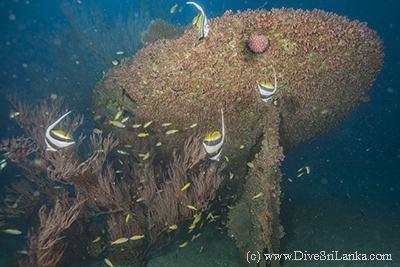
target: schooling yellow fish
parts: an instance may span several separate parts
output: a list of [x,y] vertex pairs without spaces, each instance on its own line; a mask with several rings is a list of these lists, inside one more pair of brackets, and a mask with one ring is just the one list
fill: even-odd
[[175,224],[170,226],[169,225],[169,230],[175,230],[179,227]]
[[275,86],[268,82],[263,82],[257,85],[261,96],[262,102],[263,100],[266,104],[270,98],[276,93],[277,87],[277,82],[276,73],[274,67],[273,68],[275,79]]
[[110,260],[106,258],[105,257],[104,261],[108,266],[113,267],[114,267]]
[[53,128],[64,118],[73,111],[68,111],[49,126],[48,126],[46,130],[45,135],[46,150],[49,151],[58,151],[58,150],[69,146],[75,143],[72,139],[71,136],[61,131],[53,131]]
[[138,137],[145,137],[149,135],[149,133],[140,133],[139,132]]
[[16,229],[4,229],[6,230],[1,230],[1,232],[3,232],[7,234],[17,235],[21,235],[22,233],[22,232]]
[[225,130],[224,121],[223,110],[221,109],[222,130],[222,134],[217,131],[212,133],[209,133],[204,140],[203,143],[204,148],[208,156],[211,160],[215,160],[219,162],[222,151],[224,143],[225,137]]
[[165,133],[165,134],[170,135],[171,134],[173,134],[179,131],[177,130],[170,130]]
[[306,173],[309,174],[310,174],[310,168],[311,167],[307,166],[304,168],[306,169]]
[[259,198],[259,197],[263,196],[263,193],[262,192],[258,194],[254,196],[253,195],[253,199]]
[[186,242],[184,243],[179,246],[181,248],[187,246],[188,242]]
[[175,12],[178,5],[176,4],[170,9],[170,13],[174,13]]
[[187,206],[188,208],[194,210],[196,210],[197,212],[197,210],[194,206],[188,205]]
[[119,121],[113,120],[115,121],[111,121],[110,119],[109,124],[113,124],[115,126],[119,128],[125,128],[125,125]]
[[150,121],[146,123],[143,125],[143,128],[147,128],[153,121]]
[[116,114],[114,118],[114,121],[118,120],[123,113],[123,112],[122,108],[121,110],[119,110]]
[[120,238],[112,242],[111,242],[110,246],[111,244],[111,246],[117,244],[121,244],[126,242],[130,239],[128,238]]
[[187,189],[191,184],[190,182],[188,183],[182,188],[181,187],[181,191],[183,191]]
[[146,237],[144,236],[146,235],[135,235],[131,237],[130,240],[138,240]]

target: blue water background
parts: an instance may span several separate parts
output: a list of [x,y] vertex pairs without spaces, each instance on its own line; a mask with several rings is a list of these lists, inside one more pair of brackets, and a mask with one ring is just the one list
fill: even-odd
[[[311,214],[315,206],[338,210],[333,216],[346,218],[349,214],[339,210],[347,205],[356,205],[359,212],[364,216],[380,215],[384,218],[400,212],[400,136],[399,132],[400,126],[400,80],[398,80],[400,71],[400,18],[399,13],[400,1],[345,0],[327,1],[283,1],[268,1],[264,8],[268,9],[280,7],[310,9],[316,8],[346,16],[350,19],[364,21],[381,37],[384,43],[385,63],[369,94],[371,102],[362,103],[339,125],[317,139],[287,154],[281,170],[286,173],[282,183],[285,194],[282,209],[282,222],[286,229],[290,229],[292,219],[290,212],[304,208],[304,214]],[[74,84],[52,88],[38,85],[57,76],[62,83],[70,83],[63,77],[69,77],[69,73],[60,72],[53,51],[44,39],[52,41],[59,39],[56,35],[69,25],[61,10],[59,1],[0,1],[0,138],[22,134],[14,122],[9,120],[9,103],[5,96],[15,94],[33,103],[53,93],[66,97],[66,103],[80,112],[90,116],[91,87]],[[205,1],[199,2],[210,17],[222,15],[228,9],[237,10],[254,9],[263,5],[265,1],[252,1]],[[110,17],[116,16],[120,11],[127,17],[126,9],[136,1],[95,1]],[[182,11],[175,14],[170,20],[177,24],[187,24],[197,12],[192,8],[184,7]],[[4,195],[3,186],[13,181],[16,168],[8,165],[1,173],[0,192]],[[400,222],[396,216],[394,221],[383,221],[387,231],[394,236],[400,237]],[[286,177],[296,178],[297,169],[307,165],[311,167],[311,175],[290,183]],[[102,67],[93,63],[93,72],[98,73],[81,84],[94,84]],[[35,78],[28,74],[28,69],[37,70]],[[165,2],[165,8],[169,9],[176,2]],[[290,242],[283,240],[284,248],[290,247]],[[183,6],[185,1],[177,1],[179,6]],[[385,240],[376,240],[377,244]]]

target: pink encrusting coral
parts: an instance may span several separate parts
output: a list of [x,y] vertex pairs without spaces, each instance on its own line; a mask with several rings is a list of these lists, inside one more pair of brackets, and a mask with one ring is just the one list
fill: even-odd
[[[199,41],[198,30],[194,28],[175,41],[160,40],[139,51],[133,58],[127,59],[109,71],[105,79],[98,84],[98,99],[105,99],[111,95],[126,94],[136,101],[139,108],[134,111],[116,98],[118,103],[141,118],[152,119],[155,139],[167,139],[179,148],[193,130],[205,134],[221,129],[220,108],[224,110],[227,141],[224,145],[223,156],[229,156],[231,166],[245,166],[251,151],[257,144],[263,148],[263,162],[255,161],[263,170],[278,167],[278,162],[283,158],[282,149],[289,150],[314,138],[340,122],[361,102],[368,99],[367,93],[383,64],[382,43],[377,35],[363,23],[319,10],[310,11],[281,8],[269,10],[251,10],[235,13],[228,11],[222,16],[210,20],[210,32],[207,38]],[[268,104],[262,101],[257,88],[258,84],[264,82],[274,83],[274,68],[276,72],[278,89]],[[273,176],[267,172],[263,178],[261,174],[256,175],[258,183],[264,179],[266,188],[276,181],[279,175]],[[161,123],[172,123],[172,129],[180,129],[173,137],[167,137]],[[257,187],[251,185],[253,181],[248,181],[247,195],[252,196],[258,194]],[[274,138],[274,142],[260,145],[264,137],[265,131]],[[277,188],[269,195],[265,191],[264,198],[272,198],[272,193],[278,197],[281,191]],[[235,168],[237,175],[243,178],[247,170]],[[272,203],[276,206],[280,201],[264,199],[262,203]],[[260,38],[264,37],[264,44],[253,42]],[[160,153],[172,153],[162,146]],[[189,127],[194,123],[198,123],[195,129]],[[277,237],[281,231],[273,229]],[[270,235],[264,234],[263,239]]]
[[268,45],[268,39],[266,36],[262,35],[253,35],[248,38],[248,45],[251,50],[252,51],[256,53],[261,53],[265,51],[267,49]]

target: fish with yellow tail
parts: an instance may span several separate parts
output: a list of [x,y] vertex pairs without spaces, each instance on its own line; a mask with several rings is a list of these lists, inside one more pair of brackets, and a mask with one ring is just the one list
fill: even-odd
[[114,120],[114,121],[109,120],[109,124],[111,124],[119,128],[125,128],[125,125],[119,121]]
[[191,184],[190,182],[188,183],[182,188],[181,187],[181,191],[183,191],[187,189]]
[[262,192],[258,194],[252,197],[254,198],[252,199],[256,199],[264,195],[263,194]]
[[53,130],[54,127],[63,119],[69,114],[73,111],[68,111],[49,126],[47,128],[45,132],[45,136],[46,150],[49,151],[58,151],[58,150],[69,146],[75,143],[72,138],[70,134],[66,134],[66,133],[60,130]]
[[208,36],[209,30],[210,30],[209,25],[207,21],[207,18],[201,6],[194,2],[186,2],[186,4],[191,4],[195,6],[201,13],[198,19],[196,24],[199,29],[200,36],[200,40]]
[[212,133],[209,133],[204,140],[203,143],[204,148],[208,156],[211,160],[215,160],[219,162],[222,151],[224,143],[225,137],[225,133],[224,118],[223,111],[221,108],[222,128],[222,134],[217,131]]
[[277,82],[276,73],[274,67],[273,68],[275,80],[275,86],[268,82],[263,82],[257,85],[261,96],[262,102],[263,100],[266,104],[270,98],[276,93],[277,87]]
[[111,244],[111,246],[114,245],[126,243],[129,239],[130,238],[120,238],[116,240],[111,242],[110,246]]
[[170,10],[170,12],[171,14],[175,12],[178,5],[179,4],[175,4]]
[[105,257],[104,261],[108,266],[113,267],[114,267],[110,260],[106,258]]
[[7,234],[16,235],[20,235],[23,233],[19,230],[15,229],[5,229],[0,231]]
[[137,240],[138,240],[146,237],[145,236],[144,234],[142,235],[135,235],[130,238],[130,240],[134,240],[132,241]]

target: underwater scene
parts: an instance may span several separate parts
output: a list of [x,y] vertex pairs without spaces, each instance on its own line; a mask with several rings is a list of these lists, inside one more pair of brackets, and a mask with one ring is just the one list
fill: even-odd
[[400,266],[400,81],[395,79],[400,74],[399,1],[346,0],[218,1],[116,0],[0,0],[0,182],[0,266],[147,266],[151,267],[196,266],[279,266],[291,267],[336,266]]

